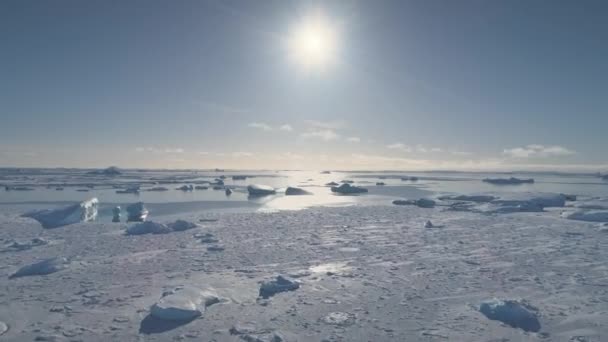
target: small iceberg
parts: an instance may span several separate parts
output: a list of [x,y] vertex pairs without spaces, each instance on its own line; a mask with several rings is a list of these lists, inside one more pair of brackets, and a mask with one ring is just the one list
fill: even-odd
[[519,328],[527,332],[536,332],[540,331],[541,326],[537,316],[537,309],[519,301],[513,300],[504,300],[495,299],[483,302],[480,306],[479,311],[487,317],[488,319],[500,321],[514,328]]
[[285,195],[289,196],[296,195],[312,195],[312,193],[303,189],[295,187],[287,187],[285,191]]
[[220,302],[220,298],[216,293],[211,290],[203,290],[198,288],[187,286],[163,294],[160,300],[151,307],[150,314],[154,317],[162,320],[173,321],[188,321],[203,315],[207,307]]
[[350,194],[367,193],[368,189],[360,187],[350,185],[349,183],[343,183],[343,184],[339,186],[335,186],[331,187],[331,191],[336,193],[345,194]]
[[226,196],[230,196],[233,192],[233,190],[229,188],[226,188],[225,191]]
[[383,182],[376,182],[376,186],[382,186],[387,185]]
[[176,190],[187,191],[192,191],[194,190],[194,186],[192,185],[184,185],[182,186],[177,188]]
[[197,190],[206,190],[210,187],[206,186],[197,185],[194,189]]
[[22,267],[8,278],[14,278],[26,276],[41,275],[45,275],[53,273],[67,268],[69,263],[67,259],[62,257],[55,257],[38,262]]
[[233,177],[232,175],[232,180],[246,180],[247,178],[247,176],[243,175],[234,175]]
[[531,179],[521,179],[513,177],[509,177],[511,178],[487,178],[483,179],[483,183],[484,182],[496,185],[516,185],[529,183],[528,184],[534,183],[534,179],[530,178]]
[[148,189],[145,191],[158,192],[162,192],[167,191],[170,189],[163,187],[155,187]]
[[45,228],[55,228],[76,223],[93,221],[97,218],[99,202],[97,198],[93,198],[86,201],[58,209],[50,209],[34,211],[23,214],[22,217],[32,218],[36,220]]
[[183,220],[180,219],[168,225],[172,230],[177,231],[183,231],[195,228],[199,226],[195,223]]
[[266,299],[280,292],[293,291],[299,288],[300,286],[299,282],[289,277],[281,275],[278,275],[275,280],[263,282],[261,285],[259,292],[259,297]]
[[338,186],[341,184],[331,181],[333,182],[326,183],[325,186],[329,186],[331,187]]
[[254,184],[248,186],[247,189],[250,196],[260,196],[271,195],[276,193],[275,189],[269,186],[263,185]]
[[128,214],[127,222],[141,222],[145,221],[149,213],[149,212],[145,207],[144,203],[142,202],[137,202],[126,207],[126,210]]

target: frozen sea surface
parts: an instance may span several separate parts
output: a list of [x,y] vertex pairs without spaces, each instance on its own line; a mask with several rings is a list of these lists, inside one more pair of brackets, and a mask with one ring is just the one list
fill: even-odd
[[[512,175],[413,173],[337,173],[288,172],[240,173],[255,177],[233,181],[229,172],[126,172],[119,176],[103,177],[78,171],[3,172],[0,182],[31,187],[34,191],[0,191],[0,321],[8,328],[0,337],[4,341],[54,340],[59,341],[255,341],[605,341],[608,334],[608,236],[606,222],[589,222],[565,218],[561,213],[584,209],[584,203],[603,203],[607,197],[604,181],[592,175],[513,175],[519,178],[535,178],[536,183],[509,187],[489,187],[480,180],[487,177],[508,177]],[[450,201],[438,200],[438,196],[487,193],[500,198],[521,198],[513,192],[564,193],[577,196],[577,201],[566,201],[566,207],[548,207],[541,211],[492,214],[453,209]],[[223,300],[206,308],[198,318],[169,322],[155,321],[151,311],[161,296],[179,288],[204,286]],[[95,196],[100,200],[100,220],[47,229],[22,215],[25,211],[57,207]],[[167,234],[126,235],[126,229],[137,223],[110,223],[112,207],[144,200],[154,222],[169,224],[179,219],[198,224],[194,228]],[[515,328],[499,319],[489,319],[478,308],[492,298],[513,300],[533,307],[541,330]],[[69,261],[65,268],[53,273],[10,278],[19,269],[52,258]],[[297,290],[277,293],[267,299],[259,296],[260,285],[283,274],[299,284]],[[229,199],[223,191],[206,190],[186,192],[174,189],[182,185],[213,180],[225,174],[225,184],[236,189]],[[325,183],[352,179],[355,185],[370,189],[368,194],[353,196],[333,195]],[[253,182],[277,188],[278,194],[250,200],[244,189]],[[437,198],[435,208],[392,205],[394,199]],[[171,190],[160,193],[115,194],[116,188],[138,184],[142,190],[160,185]],[[313,192],[312,196],[284,196],[280,189],[294,185]],[[12,249],[16,242],[42,239],[45,243]],[[404,176],[417,176],[417,181],[401,181]],[[379,180],[387,186],[374,186]]]

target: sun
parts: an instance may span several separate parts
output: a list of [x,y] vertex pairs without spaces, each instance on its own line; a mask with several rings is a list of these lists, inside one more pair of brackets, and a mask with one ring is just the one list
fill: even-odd
[[322,12],[318,11],[310,15],[304,17],[294,25],[287,39],[287,46],[289,55],[292,60],[298,64],[308,68],[324,68],[335,62],[337,55],[338,33],[337,29],[327,17]]

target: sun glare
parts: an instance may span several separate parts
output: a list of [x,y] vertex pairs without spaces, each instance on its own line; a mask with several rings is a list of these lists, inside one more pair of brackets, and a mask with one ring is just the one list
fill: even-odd
[[301,19],[293,28],[288,37],[288,51],[291,59],[295,62],[303,66],[310,68],[323,68],[334,62],[336,58],[337,48],[337,30],[328,18],[320,12],[317,12]]

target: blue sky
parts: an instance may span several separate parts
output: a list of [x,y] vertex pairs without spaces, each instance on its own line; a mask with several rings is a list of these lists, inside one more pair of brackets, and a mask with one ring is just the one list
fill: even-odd
[[[0,166],[103,166],[183,168],[429,169],[551,169],[604,171],[608,164],[606,128],[608,124],[608,4],[603,1],[345,1],[325,2],[297,1],[65,1],[4,0],[0,4]],[[318,14],[335,39],[325,53],[331,61],[312,67],[295,59],[288,43],[304,21]]]

